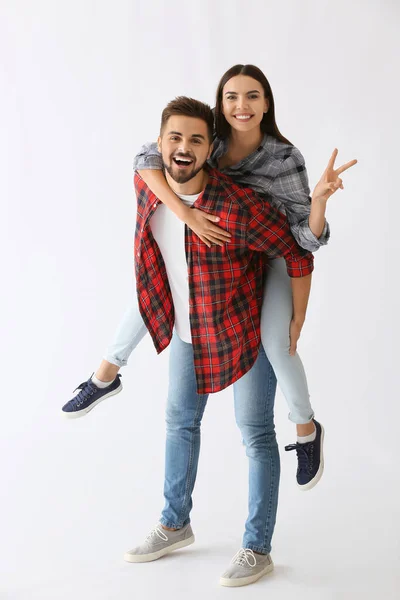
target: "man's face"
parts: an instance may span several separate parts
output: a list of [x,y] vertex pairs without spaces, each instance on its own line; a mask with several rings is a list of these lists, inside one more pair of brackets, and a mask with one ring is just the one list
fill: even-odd
[[161,135],[158,139],[158,146],[161,153],[165,169],[174,181],[181,184],[187,182],[195,177],[202,169],[212,150],[211,143],[208,136],[208,130],[206,122],[201,119],[184,116],[171,116],[166,123]]

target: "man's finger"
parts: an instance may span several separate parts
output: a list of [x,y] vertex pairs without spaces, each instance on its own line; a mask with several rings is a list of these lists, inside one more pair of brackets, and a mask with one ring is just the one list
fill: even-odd
[[337,175],[339,175],[348,169],[356,164],[357,164],[358,161],[355,159],[351,161],[350,161],[342,166],[336,170]]

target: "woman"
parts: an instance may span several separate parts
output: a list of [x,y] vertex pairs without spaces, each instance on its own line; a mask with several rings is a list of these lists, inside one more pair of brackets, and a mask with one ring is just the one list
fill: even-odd
[[[252,65],[235,65],[224,74],[218,86],[215,111],[215,125],[216,135],[210,165],[232,177],[236,182],[268,196],[268,200],[286,214],[295,239],[305,250],[314,251],[329,240],[329,227],[325,219],[326,202],[335,191],[343,186],[339,175],[358,161],[354,160],[335,170],[334,164],[337,153],[336,149],[310,200],[307,175],[302,154],[279,131],[275,119],[274,99],[270,85],[261,70]],[[286,447],[287,451],[295,448],[298,458],[297,483],[301,490],[308,490],[315,486],[323,473],[323,427],[314,420],[304,369],[296,347],[305,316],[296,322],[291,319],[293,313],[291,287],[283,259],[269,261],[261,319],[261,332],[262,344],[289,406],[289,419],[296,424],[297,443]],[[105,398],[123,389],[117,375],[119,368],[127,363],[127,358],[147,331],[140,317],[128,309],[117,333],[115,342],[110,348],[95,376],[78,388],[80,392],[73,400],[71,416],[83,415]],[[134,160],[134,167],[155,194],[209,246],[213,243],[223,245],[231,236],[217,225],[219,217],[188,208],[172,191],[166,182],[162,169],[162,160],[154,144],[145,147]],[[94,399],[88,403],[88,393]]]

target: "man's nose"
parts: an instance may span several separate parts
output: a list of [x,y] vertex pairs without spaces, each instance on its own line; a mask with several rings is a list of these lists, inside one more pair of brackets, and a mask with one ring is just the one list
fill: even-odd
[[183,154],[189,154],[190,152],[190,146],[189,141],[185,140],[181,140],[181,143],[179,144],[178,151],[182,153]]

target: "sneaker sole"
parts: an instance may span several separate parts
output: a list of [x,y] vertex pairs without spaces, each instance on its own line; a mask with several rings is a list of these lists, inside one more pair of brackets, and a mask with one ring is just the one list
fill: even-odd
[[170,546],[156,552],[151,553],[142,555],[133,555],[128,552],[124,554],[124,560],[131,563],[138,563],[149,562],[154,561],[169,553],[179,549],[190,545],[194,543],[195,539],[194,534],[191,537],[176,543]]
[[321,424],[321,432],[320,455],[320,465],[318,470],[315,476],[309,483],[302,485],[297,484],[299,489],[302,491],[307,491],[315,487],[320,480],[322,476],[324,469],[324,457],[323,453],[324,433],[325,435],[324,429]]
[[78,411],[68,412],[61,410],[64,417],[69,418],[78,418],[84,416],[89,412],[102,401],[110,397],[119,393],[122,389],[122,383],[120,383],[119,387],[114,390],[103,396],[86,408]]
[[265,567],[262,571],[255,575],[241,578],[233,579],[225,578],[221,577],[219,581],[220,585],[227,587],[238,587],[248,585],[255,582],[262,577],[267,574],[273,571],[274,567],[274,563],[272,562]]

